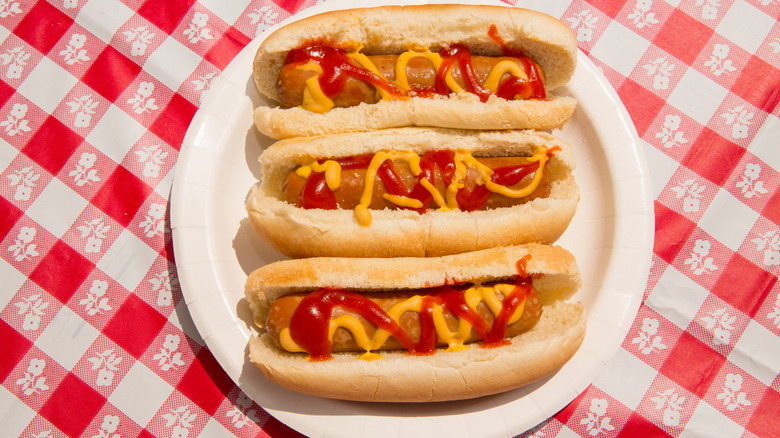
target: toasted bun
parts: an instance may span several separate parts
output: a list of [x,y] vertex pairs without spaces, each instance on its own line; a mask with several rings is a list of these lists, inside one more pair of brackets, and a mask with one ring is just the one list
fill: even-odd
[[533,329],[511,339],[511,345],[482,349],[478,344],[459,352],[438,352],[429,356],[410,356],[400,352],[382,352],[383,359],[372,361],[358,360],[355,353],[334,353],[334,360],[310,363],[305,354],[288,353],[277,348],[266,334],[250,339],[250,359],[269,379],[289,389],[318,396],[350,400],[407,402],[440,401],[472,398],[511,390],[549,375],[571,358],[583,340],[586,325],[583,308],[579,303],[562,302],[577,291],[580,285],[579,271],[572,255],[562,248],[532,244],[523,246],[497,248],[438,258],[403,258],[378,260],[317,258],[282,261],[261,268],[251,274],[246,285],[247,298],[258,320],[262,321],[271,300],[286,293],[330,286],[359,289],[363,293],[380,290],[414,288],[480,280],[485,281],[507,278],[516,274],[515,262],[527,254],[532,255],[526,266],[530,273],[544,275],[533,282],[545,306],[540,320]]
[[[552,90],[568,82],[575,71],[577,56],[576,42],[571,30],[557,19],[539,12],[506,6],[439,4],[435,5],[389,6],[333,11],[302,19],[278,29],[261,43],[253,63],[254,80],[259,92],[273,101],[279,101],[275,82],[288,51],[312,41],[340,42],[350,49],[358,49],[367,54],[396,54],[413,47],[427,47],[434,51],[453,44],[466,45],[475,56],[499,56],[502,49],[487,33],[493,24],[509,49],[520,49],[537,62],[545,73],[547,90]],[[576,107],[576,101],[569,97],[550,97],[550,101],[510,101],[493,96],[485,104],[472,95],[453,96],[433,99],[414,98],[404,101],[388,101],[348,108],[335,108],[323,115],[298,108],[284,109],[262,106],[255,110],[255,123],[261,132],[274,138],[318,135],[337,132],[352,132],[403,126],[433,126],[467,129],[552,129],[562,126]]]
[[[574,159],[569,145],[550,134],[534,131],[470,131],[424,128],[401,128],[368,133],[344,134],[283,140],[266,149],[260,158],[263,173],[261,185],[253,187],[246,204],[249,217],[258,235],[274,248],[291,257],[332,256],[359,257],[436,256],[499,246],[532,242],[552,243],[563,233],[575,213],[579,197],[579,190],[572,174]],[[326,157],[341,157],[375,152],[385,149],[409,150],[421,154],[429,150],[462,148],[471,151],[474,156],[510,156],[529,151],[533,144],[561,147],[545,167],[552,177],[551,196],[538,198],[518,206],[473,212],[432,210],[422,214],[409,210],[370,210],[373,218],[370,226],[361,226],[356,221],[352,210],[301,209],[282,200],[280,190],[285,177],[299,156]]]

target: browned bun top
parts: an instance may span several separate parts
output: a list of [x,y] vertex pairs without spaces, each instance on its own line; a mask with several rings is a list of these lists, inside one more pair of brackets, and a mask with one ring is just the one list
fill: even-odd
[[496,56],[502,54],[502,48],[487,33],[492,24],[509,49],[521,50],[541,65],[545,73],[547,89],[552,89],[567,83],[573,74],[576,66],[576,41],[571,30],[560,21],[546,14],[531,10],[506,6],[487,5],[434,4],[430,5],[388,6],[332,11],[301,19],[278,29],[262,42],[256,54],[253,65],[255,83],[260,93],[277,101],[276,78],[288,51],[310,42],[321,41],[341,44],[344,48],[358,49],[367,54],[397,54],[416,46],[429,48],[433,51],[455,44],[466,45],[474,55]]

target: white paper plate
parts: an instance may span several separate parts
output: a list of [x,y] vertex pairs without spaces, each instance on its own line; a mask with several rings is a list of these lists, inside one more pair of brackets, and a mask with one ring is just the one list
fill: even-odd
[[[581,202],[572,224],[558,243],[572,251],[578,260],[584,285],[575,298],[583,302],[588,312],[588,329],[583,345],[569,363],[549,378],[523,389],[470,401],[408,405],[347,402],[317,398],[288,391],[266,380],[248,361],[246,345],[250,335],[251,314],[242,296],[246,275],[261,265],[283,258],[256,238],[244,211],[244,198],[261,173],[256,158],[272,141],[258,133],[252,123],[252,108],[264,103],[255,90],[251,75],[252,59],[260,41],[256,39],[215,80],[188,130],[179,158],[171,195],[171,220],[177,270],[186,305],[203,340],[227,373],[247,395],[285,424],[309,436],[382,437],[448,436],[453,437],[513,436],[528,430],[559,411],[585,390],[618,349],[634,319],[643,294],[651,260],[654,222],[650,178],[637,133],[619,98],[595,65],[580,53],[577,71],[569,85],[555,94],[568,94],[579,100],[579,106],[564,129],[555,133],[572,144],[577,162],[576,177],[581,190]],[[306,10],[293,19],[327,9],[349,7],[348,1],[333,0]]]

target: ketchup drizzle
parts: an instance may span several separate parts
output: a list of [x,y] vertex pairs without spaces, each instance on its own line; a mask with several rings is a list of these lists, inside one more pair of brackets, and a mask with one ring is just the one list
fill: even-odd
[[537,65],[533,60],[520,50],[508,48],[506,43],[499,34],[495,25],[491,25],[488,31],[489,37],[500,46],[505,55],[517,58],[521,62],[528,77],[527,81],[523,81],[515,77],[508,78],[500,83],[496,93],[498,97],[510,100],[517,98],[520,99],[537,99],[542,100],[546,99],[546,91],[541,79],[541,74]]
[[297,206],[306,209],[318,209],[334,210],[338,208],[336,198],[334,194],[330,189],[327,184],[324,172],[311,172],[297,201]]
[[323,288],[308,294],[301,302],[293,314],[290,323],[290,334],[293,340],[307,352],[312,360],[327,360],[331,357],[332,342],[328,339],[329,331],[329,324],[333,310],[337,305],[358,313],[378,328],[386,330],[398,339],[407,349],[412,350],[414,345],[411,339],[390,316],[376,304],[358,293],[348,291],[341,289],[327,289]]
[[369,83],[376,87],[384,90],[394,96],[402,96],[401,92],[395,84],[380,76],[362,67],[353,64],[344,50],[320,44],[315,44],[310,46],[291,50],[287,55],[285,64],[295,66],[304,64],[311,60],[315,61],[322,68],[323,72],[319,79],[320,86],[324,94],[331,99],[340,95],[349,76],[358,80]]
[[[492,94],[490,90],[482,86],[477,79],[471,59],[471,53],[464,45],[454,45],[447,49],[442,49],[439,53],[443,61],[436,77],[437,91],[441,94],[449,94],[449,90],[445,93],[441,93],[438,87],[439,82],[444,83],[447,71],[452,68],[455,61],[459,64],[460,71],[465,83],[467,91],[468,91],[478,96],[482,102],[486,102],[490,95]],[[449,66],[447,70],[444,70],[445,66]]]
[[434,305],[440,306],[469,323],[483,342],[482,347],[491,347],[511,342],[504,339],[509,321],[519,306],[523,304],[533,287],[532,278],[527,274],[526,264],[530,256],[526,255],[516,263],[518,272],[512,292],[503,298],[501,310],[490,325],[476,311],[467,305],[464,294],[465,286],[454,287],[447,285],[430,289],[422,299],[420,314],[420,339],[416,342],[383,310],[377,304],[360,294],[342,289],[333,289],[321,288],[305,296],[292,315],[289,328],[292,340],[308,353],[311,360],[319,361],[331,359],[332,344],[329,338],[329,325],[334,308],[339,307],[359,314],[379,329],[385,330],[397,339],[413,355],[431,355],[436,351],[437,337],[433,317]]

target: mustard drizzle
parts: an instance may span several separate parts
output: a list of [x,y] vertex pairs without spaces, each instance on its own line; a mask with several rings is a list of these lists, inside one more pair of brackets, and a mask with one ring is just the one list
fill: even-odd
[[[338,328],[343,328],[349,331],[352,335],[356,344],[366,352],[359,357],[364,360],[373,360],[383,357],[371,351],[379,349],[388,339],[391,335],[387,330],[377,329],[371,338],[361,323],[355,316],[345,314],[330,320],[328,338],[332,343],[334,334]],[[438,304],[433,304],[433,317],[434,325],[438,338],[449,347],[445,351],[457,351],[468,348],[465,343],[471,333],[472,325],[464,319],[458,318],[458,325],[455,331],[450,331],[444,315],[444,307]],[[465,300],[468,306],[475,310],[480,303],[484,302],[495,317],[501,312],[502,304],[499,294],[508,297],[516,286],[512,284],[500,283],[490,286],[474,285],[465,291]],[[421,313],[423,297],[419,295],[415,295],[402,302],[395,304],[386,312],[394,321],[398,322],[403,314],[410,311]],[[280,330],[280,344],[284,350],[292,352],[306,352],[291,338],[289,326]],[[512,315],[507,324],[511,325],[519,320],[523,313],[525,305],[525,298]]]

